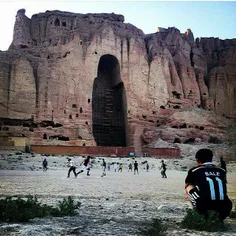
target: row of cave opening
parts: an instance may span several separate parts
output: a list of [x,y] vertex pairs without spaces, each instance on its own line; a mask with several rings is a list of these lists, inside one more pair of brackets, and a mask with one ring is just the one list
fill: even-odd
[[[5,122],[5,124],[3,125],[7,125],[7,126],[0,126],[0,131],[9,131],[9,127],[6,127],[9,126],[21,126],[31,128],[31,129],[41,127],[50,127],[55,128],[62,127],[63,125],[59,123],[55,123],[52,121],[43,121],[38,124],[33,122],[25,123],[17,125],[10,122]],[[176,125],[171,126],[171,128],[181,129],[188,128],[193,128],[201,130],[204,130],[204,128],[203,126],[193,125],[188,125],[184,123],[185,124],[178,125],[180,126]],[[157,127],[158,127],[164,124],[164,123],[157,120]],[[88,125],[90,124],[86,121],[85,124]]]
[[[66,27],[66,22],[65,21],[59,22],[61,21],[57,18],[56,20],[55,18],[54,25],[55,26],[59,26],[62,25],[60,26]],[[52,20],[51,25],[53,22]],[[61,24],[60,25],[60,23],[61,23]]]
[[[222,141],[216,137],[210,136],[209,141],[208,139],[208,143],[217,144],[223,143],[222,142]],[[183,142],[183,144],[194,144],[196,140],[196,138],[190,138],[186,140]],[[180,138],[175,138],[173,142],[174,143],[182,143],[181,141]]]
[[188,125],[184,123],[185,124],[178,125],[180,126],[176,125],[171,126],[171,128],[174,128],[179,129],[177,128],[181,129],[188,128],[193,128],[201,130],[202,130],[206,129],[202,126],[194,125]]

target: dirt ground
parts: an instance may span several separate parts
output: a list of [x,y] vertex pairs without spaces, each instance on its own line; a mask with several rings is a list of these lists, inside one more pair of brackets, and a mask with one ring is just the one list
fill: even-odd
[[[102,235],[112,236],[110,235],[124,236],[139,235],[140,229],[144,227],[147,222],[154,218],[161,219],[167,227],[167,235],[232,235],[236,235],[236,221],[228,218],[225,223],[229,226],[228,232],[214,233],[193,231],[180,228],[179,224],[186,213],[186,209],[191,208],[191,204],[186,199],[184,192],[184,182],[187,172],[185,167],[181,166],[181,160],[176,159],[166,160],[167,166],[167,179],[161,178],[160,169],[160,159],[152,158],[136,158],[139,164],[139,175],[134,175],[133,172],[128,172],[128,163],[135,161],[128,158],[105,158],[106,161],[111,163],[115,161],[122,162],[124,166],[123,172],[114,172],[113,168],[107,172],[107,176],[102,177],[101,158],[95,158],[90,177],[83,173],[75,178],[71,172],[71,177],[67,179],[67,156],[48,156],[49,168],[46,172],[42,172],[42,161],[45,156],[37,155],[32,156],[25,154],[20,155],[8,154],[1,155],[0,164],[0,196],[24,196],[29,194],[36,195],[41,202],[54,205],[65,196],[73,196],[75,200],[82,203],[77,215],[73,217],[35,219],[26,224],[12,224],[0,223],[0,235],[19,235],[23,236],[30,235],[81,235],[85,236]],[[228,194],[232,200],[236,203],[236,174],[234,164],[228,166],[229,170],[228,177]],[[149,173],[145,169],[145,165],[140,164],[144,161],[148,161],[150,165]],[[73,157],[73,159],[78,165],[82,161],[82,157]]]

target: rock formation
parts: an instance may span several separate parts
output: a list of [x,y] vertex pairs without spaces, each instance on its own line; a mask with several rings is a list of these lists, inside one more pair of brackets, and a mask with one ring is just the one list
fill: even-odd
[[[31,143],[46,144],[55,143],[55,139],[60,140],[65,145],[135,146],[138,152],[141,146],[150,142],[147,132],[151,131],[156,138],[160,138],[170,142],[185,142],[191,138],[210,141],[211,133],[218,132],[223,135],[226,127],[207,122],[200,124],[176,120],[175,115],[194,109],[199,113],[204,109],[220,116],[236,118],[236,39],[222,40],[215,38],[202,38],[194,40],[193,34],[189,28],[183,35],[177,28],[158,28],[158,32],[146,35],[141,30],[130,24],[124,23],[124,16],[115,14],[79,14],[57,11],[49,11],[33,15],[31,19],[26,16],[24,8],[17,11],[13,39],[8,51],[0,52],[0,117],[1,131],[11,135],[23,135],[31,138]],[[206,131],[204,126],[211,127]],[[205,130],[205,134],[199,132]]]

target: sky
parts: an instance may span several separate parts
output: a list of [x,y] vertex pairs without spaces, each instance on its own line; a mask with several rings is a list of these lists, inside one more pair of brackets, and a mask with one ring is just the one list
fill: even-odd
[[227,1],[170,1],[99,1],[57,0],[53,1],[49,0],[33,1],[35,0],[22,1],[0,0],[0,7],[1,11],[0,18],[0,28],[1,32],[0,43],[0,50],[7,50],[10,45],[12,40],[15,18],[17,11],[22,8],[26,9],[26,16],[30,18],[32,15],[50,10],[56,10],[67,11],[77,13],[113,13],[125,15],[125,23],[131,23],[141,30],[146,34],[156,32],[158,27],[168,28],[169,27],[177,27],[183,34],[189,27],[192,31],[195,39],[198,37],[217,37],[221,39],[225,39],[236,38],[236,1],[227,2]]

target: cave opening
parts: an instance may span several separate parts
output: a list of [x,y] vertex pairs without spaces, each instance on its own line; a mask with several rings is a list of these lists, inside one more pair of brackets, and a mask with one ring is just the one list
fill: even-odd
[[120,67],[119,62],[115,56],[107,54],[101,57],[98,65],[97,78],[95,78],[93,86],[92,101],[92,112],[93,132],[94,138],[98,146],[127,146],[126,129],[127,131],[127,116],[126,112],[127,108],[125,87],[121,79],[120,72]]
[[54,23],[55,26],[60,26],[60,20],[57,18]]

